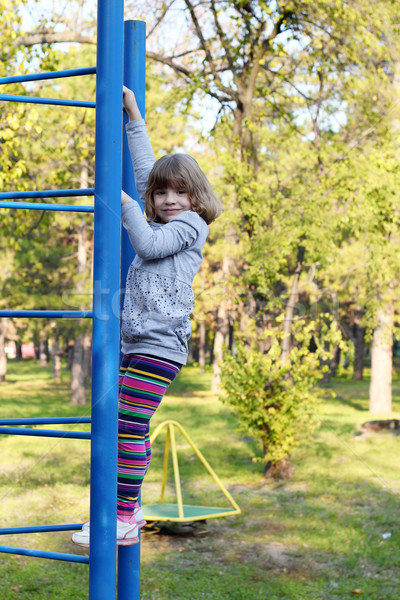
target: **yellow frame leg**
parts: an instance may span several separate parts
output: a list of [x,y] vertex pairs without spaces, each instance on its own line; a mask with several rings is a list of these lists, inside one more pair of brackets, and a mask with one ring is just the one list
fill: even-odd
[[[152,445],[161,431],[165,428],[167,428],[163,462],[163,473],[162,475],[160,505],[143,506],[146,519],[156,521],[190,522],[200,520],[240,514],[241,510],[203,455],[179,423],[171,419],[160,424],[155,430],[151,436]],[[182,493],[179,469],[178,456],[175,435],[175,427],[180,432],[231,505],[233,509],[188,505],[183,505]],[[167,477],[169,450],[171,450],[177,502],[177,505],[169,504],[164,503]],[[176,515],[176,507],[178,510],[178,515]]]
[[170,442],[170,432],[169,428],[168,428],[166,436],[163,465],[163,471],[161,488],[160,501],[162,503],[164,503],[165,493],[167,478],[168,462]]

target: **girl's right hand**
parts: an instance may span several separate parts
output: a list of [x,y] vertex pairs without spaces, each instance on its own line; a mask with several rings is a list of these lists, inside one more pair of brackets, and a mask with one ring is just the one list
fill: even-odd
[[127,194],[122,190],[121,191],[121,204],[123,205],[130,201],[133,201],[133,199]]
[[134,120],[138,120],[142,118],[139,110],[137,104],[134,92],[125,86],[123,86],[123,103],[130,120],[130,121]]

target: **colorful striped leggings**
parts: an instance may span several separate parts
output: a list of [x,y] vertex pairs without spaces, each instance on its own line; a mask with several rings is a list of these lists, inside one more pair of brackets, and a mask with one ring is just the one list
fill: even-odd
[[150,356],[135,354],[123,355],[119,377],[118,443],[117,517],[123,520],[128,520],[137,505],[140,489],[151,459],[151,448],[149,430],[149,422],[160,403],[165,392],[180,370],[179,364]]

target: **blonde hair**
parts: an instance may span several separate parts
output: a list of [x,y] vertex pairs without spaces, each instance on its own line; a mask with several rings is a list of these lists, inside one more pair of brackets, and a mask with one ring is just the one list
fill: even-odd
[[171,186],[177,189],[181,188],[185,190],[191,202],[192,210],[197,213],[209,224],[219,216],[223,209],[221,204],[207,178],[194,158],[185,154],[171,154],[162,157],[156,161],[150,173],[145,194],[146,210],[147,219],[152,222],[156,217],[153,195],[156,190]]

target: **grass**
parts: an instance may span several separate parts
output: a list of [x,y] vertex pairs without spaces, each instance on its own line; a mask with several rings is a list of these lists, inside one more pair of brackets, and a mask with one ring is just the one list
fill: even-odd
[[[253,460],[260,452],[253,441],[238,431],[237,422],[230,409],[209,392],[210,375],[200,375],[195,367],[186,367],[173,384],[153,420],[153,426],[170,417],[182,424],[240,505],[243,513],[239,516],[210,520],[193,529],[171,532],[146,529],[142,537],[142,600],[301,600],[344,600],[357,597],[379,600],[398,600],[400,583],[399,478],[400,437],[390,432],[356,435],[360,424],[368,419],[368,381],[354,382],[347,376],[338,377],[330,386],[336,391],[336,398],[326,398],[322,404],[321,425],[310,438],[304,439],[292,457],[293,475],[289,481],[264,481],[262,463]],[[2,527],[51,523],[80,522],[88,517],[89,446],[87,441],[14,436],[1,436],[0,493],[1,497],[0,522]],[[84,600],[88,598],[88,569],[85,565],[0,554],[1,599],[29,600]],[[9,364],[8,381],[0,387],[1,417],[88,415],[88,407],[71,407],[68,386],[68,373],[64,371],[61,384],[53,384],[50,370],[28,362]],[[224,506],[224,500],[214,483],[178,436],[179,457],[184,499],[189,502]],[[70,544],[70,533],[3,536],[2,544],[66,552],[80,552]],[[158,501],[163,447],[161,434],[153,448],[153,463],[143,490],[144,504]],[[399,413],[400,379],[394,379],[394,409]],[[170,483],[167,496],[173,500],[173,487]]]

